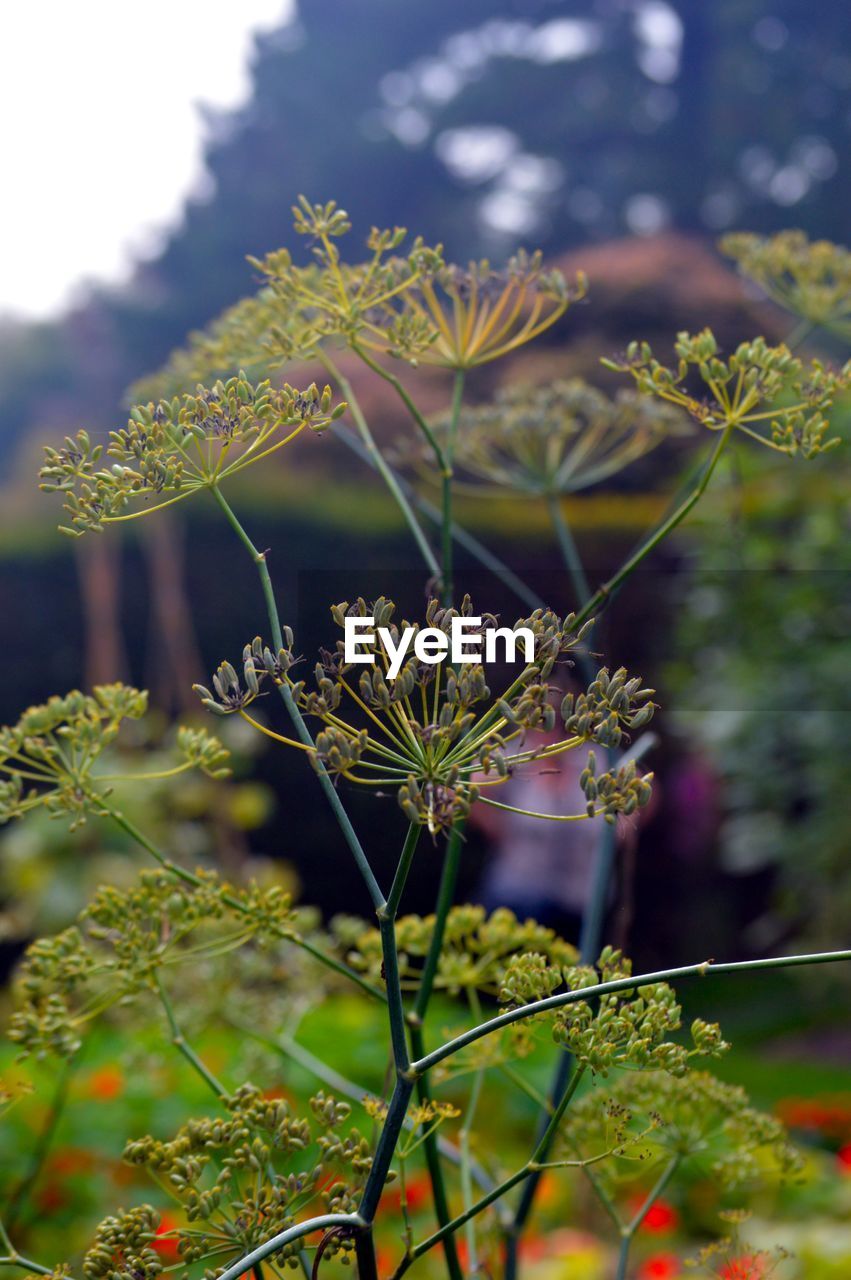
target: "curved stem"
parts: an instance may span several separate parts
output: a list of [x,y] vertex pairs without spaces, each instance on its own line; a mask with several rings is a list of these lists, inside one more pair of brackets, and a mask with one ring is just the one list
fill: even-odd
[[734,962],[715,963],[710,961],[619,979],[574,991],[565,992],[512,1009],[446,1042],[443,1046],[413,1063],[410,1070],[417,1075],[427,1071],[477,1040],[517,1021],[579,1001],[590,999],[616,992],[637,990],[644,986],[668,982],[679,978],[702,977],[709,973],[724,974],[848,961],[851,960],[851,950]]
[[334,1213],[316,1216],[294,1225],[279,1233],[253,1250],[221,1273],[217,1280],[237,1280],[251,1270],[257,1264],[286,1245],[316,1231],[341,1226],[351,1227],[353,1234],[363,1230],[367,1225],[359,1214],[345,1214]]
[[443,450],[429,425],[399,378],[366,353],[357,343],[352,343],[352,350],[370,369],[392,386],[404,404],[415,423],[424,436],[432,450],[441,473],[445,472],[446,462]]

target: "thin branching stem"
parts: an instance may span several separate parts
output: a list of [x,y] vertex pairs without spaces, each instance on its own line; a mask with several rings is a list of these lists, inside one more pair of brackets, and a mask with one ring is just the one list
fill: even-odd
[[445,606],[451,606],[453,602],[454,584],[453,542],[452,529],[452,492],[455,443],[463,398],[464,382],[464,371],[459,369],[455,373],[448,431],[444,452],[445,465],[441,477],[442,512],[441,529],[442,565],[442,599]]
[[669,515],[656,528],[625,561],[612,577],[602,584],[580,609],[576,619],[577,626],[598,614],[610,601],[613,595],[623,583],[658,545],[685,519],[704,493],[731,436],[735,423],[730,421],[725,426],[692,491],[680,505]]
[[644,986],[673,981],[681,978],[702,977],[709,973],[724,974],[851,961],[851,950],[839,950],[830,952],[719,963],[709,961],[616,980],[577,990],[565,992],[512,1009],[456,1037],[412,1064],[411,1071],[418,1074],[429,1070],[477,1040],[516,1022],[579,1001],[588,1000],[616,992],[637,990]]
[[622,1227],[620,1246],[615,1280],[626,1280],[628,1260],[631,1247],[635,1235],[651,1208],[674,1176],[681,1162],[681,1158],[678,1153],[668,1164],[629,1224]]
[[[385,900],[365,853],[331,779],[321,761],[316,758],[315,766],[319,782],[362,876],[375,910],[383,907]],[[272,582],[266,559],[266,554],[255,546],[236,515],[217,486],[212,486],[212,492],[230,525],[250,554],[259,574],[274,644],[277,650],[283,647],[283,634]],[[283,701],[303,745],[315,750],[313,739],[287,684],[282,682],[278,687]]]
[[177,1022],[173,1004],[159,974],[154,973],[154,986],[166,1016],[173,1045],[217,1096],[221,1100],[229,1098],[229,1092],[205,1065],[186,1040]]
[[[432,994],[444,938],[447,918],[454,898],[463,840],[463,824],[456,824],[448,838],[435,910],[434,926],[413,1008],[408,1015],[412,1050],[415,1055],[422,1056],[425,1050],[423,1028]],[[424,1154],[431,1187],[435,1215],[440,1226],[444,1228],[451,1220],[448,1195],[436,1134],[428,1133],[424,1142]],[[454,1238],[448,1236],[445,1245],[446,1261],[451,1280],[462,1280],[463,1275]],[[426,1105],[433,1099],[427,1076],[421,1076],[417,1082],[417,1095],[421,1104]]]
[[[161,865],[164,869],[184,883],[196,888],[202,887],[203,882],[199,876],[176,863],[155,845],[153,841],[121,812],[111,808],[103,802],[102,797],[98,797],[98,805],[103,815],[110,818]],[[385,1001],[385,994],[366,980],[361,974],[296,933],[281,930],[279,935],[305,951],[326,967],[347,978],[375,999]],[[233,910],[243,915],[250,916],[249,908],[231,893],[224,893],[221,900]]]

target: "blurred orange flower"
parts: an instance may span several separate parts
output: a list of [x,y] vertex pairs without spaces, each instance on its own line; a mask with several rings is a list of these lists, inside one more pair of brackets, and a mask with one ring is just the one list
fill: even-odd
[[111,1100],[120,1096],[124,1092],[125,1080],[123,1073],[119,1067],[114,1065],[107,1065],[94,1071],[89,1075],[87,1089],[89,1096],[102,1100]]

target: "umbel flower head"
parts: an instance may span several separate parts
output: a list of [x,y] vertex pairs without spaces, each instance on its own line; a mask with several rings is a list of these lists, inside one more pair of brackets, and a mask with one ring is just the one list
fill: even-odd
[[[72,829],[84,821],[87,811],[98,811],[109,792],[108,779],[94,769],[102,753],[115,742],[123,721],[140,719],[147,711],[147,693],[119,683],[95,687],[91,696],[76,690],[25,710],[15,725],[0,727],[0,825],[43,805],[52,816],[68,815]],[[203,730],[180,728],[176,745],[182,762],[173,772],[198,767],[216,779],[227,775],[227,751],[218,740]]]
[[810,241],[804,232],[790,229],[768,238],[749,233],[736,233],[726,236],[721,242],[721,250],[736,261],[741,272],[752,279],[777,303],[815,326],[821,326],[846,338],[851,338],[851,251],[826,240]]
[[279,390],[266,381],[254,386],[241,374],[207,388],[199,385],[193,394],[134,407],[126,428],[110,433],[105,454],[116,461],[109,467],[99,466],[104,450],[82,429],[61,448],[46,448],[46,461],[41,470],[42,490],[62,492],[72,525],[63,532],[78,535],[88,530],[100,531],[105,524],[137,517],[171,504],[220,482],[277,451],[307,428],[318,433],[344,412],[345,404],[333,406],[330,386],[320,391],[314,383],[303,392],[286,385]]
[[[689,418],[678,407],[623,389],[613,398],[577,377],[537,386],[514,384],[499,391],[493,401],[461,410],[453,456],[457,475],[469,479],[468,491],[479,496],[504,497],[506,489],[534,496],[574,493],[612,476],[671,437],[690,430]],[[424,474],[434,478],[433,454],[419,445],[400,446],[403,459],[411,459]],[[439,440],[448,429],[448,417],[434,423]]]
[[[608,368],[632,374],[640,391],[686,409],[702,426],[717,432],[740,431],[772,450],[809,459],[839,444],[839,437],[825,438],[829,427],[828,415],[836,392],[848,385],[851,365],[838,372],[827,368],[816,359],[807,364],[793,355],[785,345],[771,346],[761,337],[741,344],[724,360],[713,333],[708,328],[695,336],[681,331],[674,346],[679,363],[672,369],[657,361],[648,343],[632,342],[622,357],[602,361]],[[700,399],[690,389],[695,378],[705,387]]]
[[[103,1219],[82,1264],[85,1280],[116,1280],[120,1277],[152,1280],[175,1269],[164,1262],[161,1251],[164,1238],[173,1241],[183,1272],[194,1263],[209,1262],[205,1274],[211,1276],[304,1217],[307,1205],[328,1213],[354,1212],[372,1163],[369,1141],[350,1123],[351,1105],[321,1092],[310,1098],[304,1115],[294,1112],[286,1100],[270,1097],[257,1086],[247,1082],[223,1101],[216,1115],[192,1117],[171,1139],[147,1136],[128,1142],[124,1152],[124,1162],[149,1175],[159,1186],[167,1186],[188,1225],[170,1227],[165,1235],[160,1214],[148,1204]],[[299,1267],[300,1240],[276,1249],[273,1275]],[[355,1246],[349,1235],[330,1236],[326,1250],[347,1262]]]
[[[361,632],[361,656],[356,664],[343,639],[320,657],[311,683],[293,680],[293,633],[285,633],[285,646],[275,654],[257,638],[243,650],[241,674],[227,661],[216,670],[211,689],[195,686],[205,706],[218,715],[237,714],[286,745],[309,749],[258,724],[245,710],[269,683],[284,686],[304,714],[318,719],[323,725],[311,753],[334,776],[382,792],[391,787],[408,819],[437,834],[466,815],[475,799],[504,808],[489,793],[507,780],[518,765],[548,761],[566,751],[590,744],[617,747],[629,731],[642,727],[653,716],[652,692],[621,669],[611,674],[605,667],[583,693],[566,693],[557,709],[552,697],[555,670],[581,642],[590,625],[574,633],[572,620],[542,609],[504,629],[493,615],[475,616],[468,596],[459,610],[444,608],[433,598],[427,606],[425,624],[393,621],[396,608],[391,600],[344,602],[331,609],[334,621],[345,633],[353,620]],[[649,799],[651,775],[638,775],[633,761],[597,776],[592,753],[581,777],[588,803],[583,814],[563,815],[561,821],[631,812]],[[520,637],[523,662],[518,676],[496,697],[488,686],[484,661],[441,662],[462,630],[466,646],[482,645],[491,663]],[[543,745],[527,745],[527,735],[534,730],[556,730],[559,736]]]
[[[714,1183],[727,1191],[761,1181],[767,1164],[783,1174],[802,1167],[802,1160],[789,1142],[784,1126],[770,1115],[753,1108],[744,1089],[721,1081],[705,1071],[692,1069],[684,1062],[682,1071],[672,1072],[647,1068],[619,1073],[610,1082],[588,1090],[574,1108],[566,1144],[569,1150],[592,1151],[610,1139],[612,1124],[619,1130],[620,1140],[625,1146],[630,1134],[640,1134],[645,1158],[662,1167],[674,1158],[711,1177]],[[617,1160],[600,1167],[598,1173],[606,1189],[613,1190],[630,1174],[624,1162]],[[647,1178],[646,1168],[634,1168],[632,1176]],[[687,1058],[703,1052],[699,1047],[684,1054]]]
[[310,356],[327,341],[341,342],[371,360],[377,354],[464,370],[491,361],[538,337],[560,318],[572,301],[584,296],[587,285],[582,274],[570,283],[558,272],[544,270],[540,254],[517,253],[501,271],[482,261],[463,267],[444,262],[442,246],[429,247],[419,236],[406,245],[406,228],[372,229],[366,243],[367,257],[354,263],[344,261],[337,242],[351,230],[348,215],[333,202],[314,206],[302,196],[294,209],[296,232],[310,240],[314,260],[299,266],[286,248],[249,261],[264,279],[260,292],[225,312],[206,332],[194,335],[186,351],[176,353],[155,385],[169,388],[241,365],[263,368]]

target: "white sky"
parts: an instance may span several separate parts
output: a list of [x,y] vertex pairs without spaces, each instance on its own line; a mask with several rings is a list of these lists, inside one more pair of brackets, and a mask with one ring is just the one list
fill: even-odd
[[6,0],[0,7],[0,46],[4,53],[0,89],[0,156],[3,196],[0,205],[0,312],[42,317],[57,312],[83,279],[121,280],[133,250],[152,249],[158,232],[175,219],[185,195],[198,184],[201,172],[202,125],[196,105],[234,106],[244,99],[248,88],[247,63],[253,31],[274,28],[291,10],[291,0],[239,0],[238,4],[203,0],[146,0],[140,5],[118,0]]

